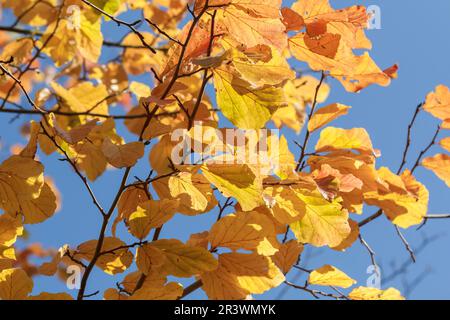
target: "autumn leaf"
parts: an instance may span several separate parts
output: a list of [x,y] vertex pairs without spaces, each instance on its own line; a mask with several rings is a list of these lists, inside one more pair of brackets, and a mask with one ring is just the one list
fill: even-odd
[[308,131],[313,132],[322,127],[328,124],[339,117],[348,113],[348,111],[351,107],[336,103],[322,108],[315,112],[308,124]]
[[287,274],[291,269],[298,261],[299,257],[303,250],[303,245],[298,243],[296,240],[291,240],[279,246],[279,250],[272,258],[273,262],[277,265],[284,274]]
[[35,300],[42,301],[47,300],[51,301],[53,300],[58,301],[73,300],[73,298],[70,294],[66,293],[51,293],[43,292],[39,294],[34,296],[30,296],[29,299],[30,300]]
[[337,201],[329,202],[325,199],[317,192],[304,192],[296,194],[304,204],[305,212],[304,216],[300,221],[290,224],[291,228],[299,242],[306,243],[319,247],[327,245],[333,247],[338,245],[350,234],[351,230],[348,221],[348,213]]
[[203,248],[187,246],[178,240],[172,239],[170,240],[159,240],[151,243],[150,245],[163,252],[166,258],[162,268],[163,272],[179,277],[189,277],[209,271],[215,270],[217,267],[217,261],[211,253]]
[[262,245],[265,240],[275,237],[275,230],[272,223],[268,218],[261,214],[256,212],[236,212],[238,213],[229,215],[219,220],[211,229],[209,236],[210,243],[213,249],[219,247],[226,247],[235,251],[241,249],[257,251],[259,254],[271,256],[278,249],[270,248],[264,248]]
[[236,198],[244,211],[249,211],[262,204],[263,203],[262,194],[262,183],[248,165],[237,165],[233,166],[221,165],[207,165],[202,167],[203,174],[207,180],[218,188],[222,192],[224,196],[232,197]]
[[439,143],[441,147],[450,152],[450,137],[449,137],[442,139]]
[[416,180],[409,171],[405,171],[400,177],[397,177],[386,168],[379,169],[380,179],[384,179],[387,184],[387,190],[384,190],[384,187],[377,192],[370,192],[365,194],[365,201],[369,204],[379,206],[393,223],[403,228],[407,228],[421,223],[426,215],[428,209],[429,193],[425,186]]
[[18,236],[21,236],[23,233],[23,227],[19,219],[10,216],[5,214],[0,215],[0,246],[11,247],[16,241]]
[[357,282],[351,278],[343,272],[335,267],[330,265],[326,265],[322,267],[311,272],[309,276],[308,281],[310,284],[324,286],[333,286],[337,287],[348,288]]
[[237,0],[226,1],[222,9],[218,11],[218,21],[231,37],[238,42],[243,44],[248,47],[253,47],[261,44],[275,46],[280,52],[287,46],[287,38],[284,32],[286,28],[281,21],[281,15],[280,10],[281,4],[281,0],[272,1],[264,0],[256,0],[252,2]]
[[427,158],[423,160],[422,165],[426,168],[433,171],[438,177],[446,183],[449,188],[450,186],[450,156],[449,156],[445,154],[439,154],[435,156]]
[[268,257],[260,256],[256,254],[228,253],[219,256],[219,265],[216,271],[208,272],[201,275],[201,279],[203,284],[204,289],[210,299],[219,300],[223,300],[230,299],[234,300],[243,299],[249,294],[260,294],[272,288],[277,286],[284,281],[284,276]]
[[[106,273],[112,275],[124,272],[131,264],[133,260],[133,256],[130,251],[126,248],[126,244],[118,238],[108,237],[104,239],[101,249],[102,254],[96,262],[96,266],[103,270]],[[79,245],[76,250],[75,256],[89,261],[95,256],[96,248],[98,244],[98,240],[90,240]]]
[[443,85],[440,85],[436,87],[435,91],[427,95],[426,101],[423,107],[426,111],[430,113],[437,118],[444,121],[450,118],[450,92],[449,88]]
[[373,148],[371,140],[368,134],[365,129],[360,128],[350,129],[350,130],[328,127],[321,132],[320,139],[316,146],[316,152],[322,152],[340,150],[355,150],[359,151],[363,153],[374,154],[375,152]]
[[224,70],[216,70],[214,77],[214,82],[218,95],[218,104],[225,116],[238,127],[244,129],[257,129],[261,128],[270,120],[271,116],[277,108],[286,105],[285,97],[281,88],[273,87],[267,87],[252,89],[251,84],[242,79],[236,77],[231,70]]
[[0,298],[3,300],[25,300],[31,292],[33,288],[33,282],[31,278],[21,269],[6,269],[0,272]]
[[146,238],[146,237],[153,228],[158,228],[171,219],[176,212],[179,202],[176,200],[164,199],[162,200],[150,200],[139,203],[135,212],[131,213],[126,220],[130,233],[137,238],[142,239]]
[[67,131],[63,128],[60,127],[56,120],[55,116],[52,114],[51,118],[51,122],[56,132],[56,134],[69,144],[74,145],[83,140],[87,138],[89,134],[97,125],[98,119],[91,120],[84,124],[76,126]]
[[[363,238],[362,227],[385,215],[387,223],[404,229],[424,223],[433,204],[427,186],[413,175],[420,166],[429,169],[450,187],[450,138],[441,135],[450,127],[450,91],[446,85],[438,85],[417,108],[408,129],[405,147],[399,150],[399,168],[381,167],[381,151],[375,149],[367,129],[329,127],[352,109],[341,101],[326,102],[336,84],[349,93],[358,93],[372,85],[387,86],[395,79],[401,81],[398,64],[381,68],[373,58],[372,44],[366,35],[373,18],[372,9],[356,4],[334,9],[329,0],[297,0],[283,8],[283,0],[86,0],[45,0],[0,0],[8,25],[0,25],[0,112],[9,117],[1,140],[0,191],[0,300],[83,300],[89,298],[111,300],[176,300],[204,294],[210,299],[235,300],[253,299],[292,287],[312,296],[356,300],[404,300],[399,290],[359,287],[343,292],[335,288],[349,289],[356,281],[327,261],[311,272],[306,265],[307,255],[315,255],[325,247],[345,258],[356,245],[373,252]],[[422,110],[439,119],[439,127],[426,149],[416,149]],[[87,229],[98,230],[92,240],[64,239],[66,234],[77,227],[72,218]],[[46,282],[56,280],[79,285],[76,292],[55,290]],[[305,284],[285,280],[294,269],[303,270]],[[101,273],[113,285],[95,289]],[[409,249],[407,234],[398,233],[401,241]],[[443,153],[429,154],[432,148],[439,147]],[[49,237],[40,240],[42,229]],[[403,135],[393,131],[392,139]],[[383,122],[374,126],[383,131]],[[148,161],[141,161],[148,150]],[[48,221],[59,211],[55,221]],[[48,291],[35,291],[44,286]],[[135,14],[140,20],[129,19]],[[440,214],[432,218],[447,218]]]
[[134,142],[127,144],[121,145],[117,145],[113,143],[109,139],[105,139],[102,146],[102,150],[108,162],[113,166],[117,168],[131,167],[135,165],[138,160],[143,157],[145,145],[141,142]]
[[136,264],[139,270],[143,273],[147,275],[153,270],[160,268],[165,263],[166,257],[162,251],[155,247],[148,244],[145,244],[144,246],[137,249],[136,256]]
[[349,298],[353,300],[405,300],[405,298],[401,296],[401,293],[397,290],[393,288],[390,288],[386,290],[381,290],[376,288],[362,287],[354,288],[350,294],[349,293]]
[[181,296],[183,292],[183,288],[181,284],[172,282],[162,287],[144,287],[136,291],[131,298],[131,300],[175,300]]

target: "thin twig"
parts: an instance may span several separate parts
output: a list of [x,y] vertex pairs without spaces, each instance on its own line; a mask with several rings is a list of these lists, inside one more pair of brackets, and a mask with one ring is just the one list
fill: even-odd
[[416,257],[413,250],[408,242],[402,233],[399,227],[398,226],[394,226],[396,230],[397,234],[400,238],[406,249],[408,251],[412,261],[414,262],[412,263],[416,263]]
[[439,125],[431,141],[427,146],[426,148],[421,151],[414,165],[411,170],[411,173],[415,173],[414,172],[420,165],[422,159],[431,148],[437,143],[437,139],[442,129],[443,128]]
[[411,144],[411,135],[412,129],[416,121],[417,117],[422,109],[423,103],[422,103],[417,106],[417,107],[410,123],[408,126],[406,143],[405,148],[403,154],[402,161],[396,174],[400,174],[407,162],[407,157]]
[[344,296],[345,295],[340,294],[338,295],[317,290],[311,289],[309,288],[307,282],[304,286],[300,286],[292,283],[288,281],[283,282],[289,286],[293,288],[307,292],[315,298],[319,300],[322,295],[322,297],[326,297],[333,298],[338,300],[343,299],[349,299]]
[[[307,129],[303,143],[301,146],[301,153],[297,164],[296,171],[298,171],[302,169],[303,161],[305,157],[308,143],[311,135],[311,132]],[[316,88],[314,97],[310,112],[309,111],[308,117],[308,121],[310,121],[315,111],[316,107],[318,103],[318,95],[321,87],[324,81],[326,76],[324,72],[322,72],[320,81]]]
[[372,264],[375,267],[375,271],[377,275],[379,275],[380,269],[376,261],[376,255],[372,248],[369,245],[363,238],[360,234],[359,236],[359,239],[361,243],[366,249],[368,252],[369,253]]
[[156,54],[156,50],[148,44],[145,40],[145,38],[142,33],[139,32],[135,27],[135,26],[141,22],[141,20],[136,21],[132,23],[129,23],[119,19],[108,13],[103,10],[90,2],[86,0],[82,0],[82,2],[89,6],[93,8],[102,14],[106,16],[116,23],[120,26],[121,25],[128,27],[140,40],[143,46],[150,50],[153,54]]

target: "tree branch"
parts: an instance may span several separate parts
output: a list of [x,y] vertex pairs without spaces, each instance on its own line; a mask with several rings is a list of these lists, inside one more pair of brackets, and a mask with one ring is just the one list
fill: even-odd
[[[303,161],[305,157],[306,153],[307,146],[310,138],[311,133],[306,126],[306,132],[304,140],[302,145],[301,146],[301,152],[296,169],[296,171],[301,171],[303,168]],[[315,111],[318,101],[318,95],[321,87],[326,77],[325,73],[323,72],[322,72],[320,81],[316,88],[313,103],[311,107],[311,109],[308,115],[308,122],[310,121]]]

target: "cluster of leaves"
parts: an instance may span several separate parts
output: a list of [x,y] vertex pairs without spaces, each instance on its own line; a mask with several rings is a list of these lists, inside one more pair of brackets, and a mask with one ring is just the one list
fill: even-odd
[[[374,148],[366,130],[329,127],[330,122],[348,113],[351,107],[336,103],[319,108],[329,94],[328,78],[336,78],[348,92],[358,92],[373,84],[387,86],[397,75],[397,65],[381,70],[368,54],[371,44],[364,32],[370,17],[362,5],[336,10],[325,0],[299,0],[290,8],[282,8],[282,0],[90,0],[1,0],[2,7],[11,9],[18,20],[0,33],[1,50],[0,112],[39,116],[22,128],[30,142],[0,165],[0,207],[4,212],[0,217],[0,299],[72,299],[67,293],[47,293],[31,296],[34,275],[55,276],[70,265],[84,267],[78,299],[84,299],[92,270],[96,267],[113,276],[127,272],[134,263],[138,271],[128,272],[116,287],[104,291],[104,299],[179,299],[201,287],[210,299],[244,299],[285,284],[318,296],[348,299],[403,299],[396,289],[355,288],[348,294],[332,294],[312,289],[309,285],[349,288],[357,282],[333,266],[327,265],[309,272],[308,284],[300,286],[286,281],[286,275],[300,263],[304,246],[324,247],[343,252],[361,238],[359,228],[383,214],[399,229],[419,225],[427,218],[428,190],[412,175],[443,129],[450,127],[450,91],[441,85],[417,109],[410,127],[402,164],[397,172],[375,166],[380,152]],[[83,242],[75,247],[65,246],[50,254],[52,260],[33,268],[23,259],[17,259],[14,244],[27,225],[41,223],[51,217],[59,208],[58,192],[36,155],[38,149],[47,156],[56,154],[71,166],[102,217],[98,239]],[[170,137],[178,129],[183,129],[196,146],[196,131],[205,132],[200,143],[210,147],[190,150],[212,160],[224,157],[220,151],[227,150],[232,160],[237,160],[237,146],[221,138],[219,125],[220,113],[239,129],[262,129],[271,121],[279,128],[286,127],[299,133],[307,120],[306,133],[298,158],[290,151],[285,137],[274,147],[279,152],[269,153],[268,160],[257,164],[205,161],[194,164],[174,164],[172,157],[177,144]],[[419,157],[414,167],[404,170],[409,149],[411,128],[422,109],[443,120],[431,144]],[[162,238],[162,227],[177,214],[192,216],[216,213],[220,211],[217,221],[208,231],[192,235],[187,242]],[[112,166],[124,172],[113,203],[106,209],[99,203],[90,184]],[[440,153],[422,162],[450,185],[450,157]],[[120,42],[105,41],[100,27],[105,23],[125,28],[128,32]],[[129,181],[134,167],[147,152],[150,156],[146,178]],[[291,58],[308,64],[311,70],[321,75],[319,79],[296,72],[288,62]],[[118,238],[115,227],[123,223],[137,242],[128,244]],[[116,121],[122,121],[137,141],[126,143],[116,129]],[[128,10],[142,12],[143,20],[127,22],[116,17]],[[358,223],[355,216],[363,214],[363,205],[379,207],[380,211]],[[105,47],[121,50],[116,58],[101,62],[100,56]],[[195,282],[187,288],[176,282],[167,282],[169,278],[195,278]],[[309,138],[320,130],[320,138],[312,153],[308,153]],[[141,75],[153,77],[152,84],[132,80]],[[44,66],[53,68],[52,77],[38,71]],[[206,91],[209,86],[215,87],[215,97],[209,97]],[[450,152],[450,143],[447,137],[440,144]],[[78,10],[78,25],[71,14],[75,5]],[[24,108],[20,103],[25,96],[32,109]],[[51,66],[45,66],[44,57],[51,59]],[[39,249],[29,254],[43,254]],[[12,39],[11,33],[22,35]]]

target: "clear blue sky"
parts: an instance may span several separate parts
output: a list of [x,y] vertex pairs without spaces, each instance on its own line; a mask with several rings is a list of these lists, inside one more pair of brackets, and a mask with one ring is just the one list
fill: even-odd
[[[450,0],[377,1],[331,0],[332,6],[341,7],[357,4],[379,5],[382,15],[382,30],[369,30],[368,34],[374,45],[371,55],[382,68],[397,62],[400,66],[399,78],[388,88],[371,87],[358,94],[347,93],[336,81],[331,81],[332,93],[328,102],[337,102],[353,106],[349,115],[337,121],[334,125],[346,128],[363,127],[368,130],[376,148],[381,149],[383,156],[378,162],[379,166],[398,167],[405,140],[406,128],[415,107],[438,84],[450,85],[450,43],[445,36],[450,30]],[[63,196],[63,209],[46,223],[29,228],[31,242],[42,242],[44,246],[57,247],[67,243],[74,246],[84,241],[96,238],[100,225],[100,218],[78,179],[65,162],[58,161],[56,154],[50,157],[40,156],[46,166],[46,174],[53,177]],[[408,284],[417,284],[408,298],[425,299],[450,299],[450,275],[447,268],[450,263],[450,221],[432,221],[424,228],[416,232],[414,228],[404,233],[414,249],[421,245],[424,236],[439,237],[418,254],[418,263],[409,267],[406,277]],[[375,251],[378,262],[383,267],[382,275],[386,277],[409,257],[390,223],[382,218],[363,229],[362,234]],[[344,254],[325,249],[312,249],[307,268],[315,268],[327,264],[332,264],[345,271],[364,285],[367,278],[366,269],[370,264],[369,254],[358,242]],[[162,237],[181,237],[184,241],[192,233],[208,230],[217,215],[211,214],[194,218],[179,216],[163,228]],[[431,173],[421,168],[416,174],[418,179],[427,185],[431,194],[430,213],[450,213],[448,202],[450,190]],[[26,118],[22,118],[9,125],[10,116],[2,115],[0,119],[2,148],[0,154],[2,160],[8,156],[8,147],[18,141],[26,142],[18,133],[18,127]],[[422,115],[413,134],[414,145],[411,154],[416,154],[429,142],[437,123],[431,116]],[[116,170],[105,173],[93,186],[102,203],[109,203],[118,186],[120,173]],[[112,278],[96,269],[91,276],[88,292],[114,287],[119,278]],[[65,285],[59,281],[39,276],[35,281],[35,292],[46,291],[57,292],[66,290]],[[281,287],[261,297],[273,299],[279,297],[294,299],[309,297],[295,290],[286,291]],[[119,39],[125,29],[118,30],[116,24],[109,22],[104,24],[105,39],[112,40]],[[383,287],[395,286],[401,290],[405,290],[403,277],[398,277],[393,282],[383,283]],[[144,158],[134,174],[145,176],[147,163]],[[118,50],[105,48],[102,59],[106,60],[116,55]],[[123,241],[133,242],[122,226],[121,231]],[[300,139],[293,134],[286,132],[290,140]],[[205,298],[204,294],[200,292],[192,298]],[[289,280],[296,280],[296,273],[292,272]],[[1,24],[11,21],[7,14]],[[125,19],[133,20],[133,15],[124,15]],[[125,132],[120,124],[121,133]],[[367,211],[366,216],[373,212]]]

